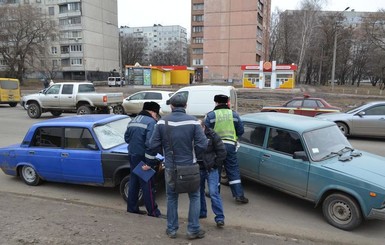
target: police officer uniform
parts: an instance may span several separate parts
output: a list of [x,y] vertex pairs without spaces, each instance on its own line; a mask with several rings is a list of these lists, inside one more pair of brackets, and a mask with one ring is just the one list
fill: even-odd
[[[125,141],[129,144],[128,148],[128,152],[130,163],[130,168],[133,169],[142,161],[146,163],[149,167],[155,168],[158,162],[156,159],[157,152],[151,151],[149,147],[149,142],[153,132],[154,127],[157,122],[155,119],[159,113],[160,105],[153,101],[149,102],[144,102],[143,109],[128,125],[125,134]],[[154,176],[147,182],[132,172],[130,176],[128,199],[127,202],[127,211],[133,213],[145,214],[146,212],[139,210],[138,197],[141,188],[143,192],[143,197],[146,209],[149,216],[159,217],[161,214],[155,201]]]
[[238,137],[244,133],[244,128],[243,123],[240,118],[238,114],[230,109],[228,105],[229,101],[229,97],[221,94],[214,97],[214,102],[216,102],[216,106],[213,111],[209,112],[205,118],[205,125],[210,128],[214,129],[214,130],[221,138],[226,147],[227,155],[225,160],[224,165],[229,182],[231,188],[232,194],[236,201],[240,203],[248,203],[248,199],[244,195],[243,188],[241,184],[240,172],[236,154],[237,148],[237,143]]

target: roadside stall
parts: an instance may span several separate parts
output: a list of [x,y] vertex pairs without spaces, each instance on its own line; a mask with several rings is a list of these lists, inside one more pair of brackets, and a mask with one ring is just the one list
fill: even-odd
[[277,65],[275,61],[271,62],[265,62],[261,61],[258,65],[242,65],[241,69],[243,72],[243,80],[242,78],[244,88],[257,88],[264,89],[262,88],[278,89],[293,89],[295,86],[295,73],[297,69],[297,66],[293,64],[289,65]]

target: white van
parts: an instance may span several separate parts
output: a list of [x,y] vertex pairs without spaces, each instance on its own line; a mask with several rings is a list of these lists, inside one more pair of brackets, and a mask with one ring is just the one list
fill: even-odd
[[[238,105],[236,89],[232,86],[205,85],[200,85],[196,86],[192,86],[184,87],[175,92],[173,95],[182,94],[187,97],[187,102],[186,113],[198,117],[204,117],[208,112],[213,110],[215,106],[214,97],[215,95],[222,94],[226,95],[230,97],[230,108],[235,111],[238,109]],[[171,109],[170,105],[162,105],[161,110],[162,114],[167,114],[171,113]]]
[[109,87],[114,86],[124,86],[125,84],[124,85],[124,80],[119,77],[108,77],[108,85]]

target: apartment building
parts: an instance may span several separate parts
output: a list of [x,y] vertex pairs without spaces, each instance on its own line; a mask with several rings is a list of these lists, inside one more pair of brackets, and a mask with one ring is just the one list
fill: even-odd
[[196,70],[196,81],[207,81],[224,80],[229,81],[236,80],[240,80],[242,77],[241,65],[250,64],[257,64],[261,61],[268,61],[271,0],[191,0],[191,64]]
[[[110,72],[115,71],[120,73],[119,56],[119,30],[117,22],[117,0],[0,0],[0,6],[6,4],[30,4],[40,9],[41,13],[56,22],[58,27],[58,37],[52,40],[47,48],[49,55],[45,62],[51,63],[57,79],[86,80],[102,80],[107,78]],[[39,78],[44,75],[38,71],[34,74],[29,74]],[[0,62],[0,70],[2,65],[5,66],[6,64]]]
[[[146,40],[145,56],[144,59],[148,60],[149,56],[153,51],[161,49],[166,49],[170,43],[174,43],[179,44],[174,46],[175,49],[179,49],[179,53],[187,53],[187,31],[184,27],[177,25],[163,26],[159,24],[154,24],[153,26],[139,27],[134,27],[122,26],[120,29],[120,34],[122,38],[130,35],[141,40]],[[173,63],[168,65],[174,65]]]

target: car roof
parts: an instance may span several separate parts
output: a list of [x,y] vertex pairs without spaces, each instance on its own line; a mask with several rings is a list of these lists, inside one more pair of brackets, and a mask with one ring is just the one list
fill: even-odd
[[316,129],[335,125],[334,122],[324,120],[316,118],[292,114],[272,112],[259,112],[255,113],[245,114],[241,116],[242,121],[246,122],[252,122],[256,123],[275,127],[279,128],[283,128],[301,133],[309,131]]
[[191,91],[192,90],[199,90],[216,89],[224,89],[222,88],[229,89],[234,89],[234,87],[233,86],[229,86],[213,85],[198,85],[194,86],[187,86],[180,89],[177,91],[181,91],[186,89]]
[[60,117],[52,119],[45,120],[34,124],[33,127],[50,126],[74,126],[72,127],[81,126],[89,126],[95,124],[103,124],[124,118],[128,118],[128,116],[126,115],[101,114],[100,114],[95,114],[90,115],[80,115],[72,116]]
[[132,94],[147,92],[152,92],[167,93],[174,93],[174,91],[170,91],[158,90],[141,90],[143,91],[138,91]]

